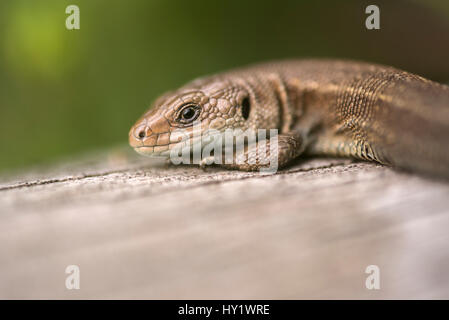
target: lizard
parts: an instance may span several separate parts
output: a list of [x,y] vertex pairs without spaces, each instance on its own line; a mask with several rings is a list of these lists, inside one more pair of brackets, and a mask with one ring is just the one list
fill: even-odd
[[[344,157],[373,161],[408,171],[449,178],[449,86],[432,81],[417,75],[388,66],[357,61],[325,59],[304,59],[260,63],[196,79],[176,90],[168,92],[157,99],[152,106],[134,125],[129,132],[129,143],[138,152],[145,155],[168,157],[169,151],[180,143],[172,133],[176,130],[185,131],[191,138],[194,122],[200,122],[203,130],[213,128],[221,132],[227,129],[275,129],[279,131],[277,148],[269,151],[277,154],[279,168],[283,168],[302,155]],[[257,150],[261,141],[256,141],[234,156],[246,159],[239,163],[221,164],[225,168],[248,171],[257,170],[266,164],[250,162],[250,150]]]

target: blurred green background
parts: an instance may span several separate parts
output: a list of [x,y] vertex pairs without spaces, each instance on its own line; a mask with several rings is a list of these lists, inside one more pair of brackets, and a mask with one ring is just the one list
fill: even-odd
[[[449,1],[404,0],[400,1],[374,1],[381,9],[381,30],[371,31],[365,29],[365,8],[372,1],[244,1],[240,0],[212,1],[124,0],[120,1],[102,0],[1,0],[0,8],[0,171],[54,161],[61,157],[126,143],[129,128],[158,95],[199,76],[258,61],[291,57],[335,57],[359,59],[392,65],[443,82],[449,81]],[[71,3],[80,7],[81,29],[68,31],[65,27],[65,9]]]

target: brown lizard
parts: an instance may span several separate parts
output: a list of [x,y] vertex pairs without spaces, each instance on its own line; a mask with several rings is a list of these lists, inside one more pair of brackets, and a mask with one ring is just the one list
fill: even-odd
[[[279,129],[277,152],[279,167],[283,167],[302,154],[350,157],[373,161],[417,172],[449,177],[449,87],[392,67],[360,62],[333,60],[295,60],[260,64],[197,79],[175,91],[167,93],[156,100],[153,107],[141,117],[129,132],[129,144],[141,154],[168,157],[169,151],[179,143],[172,135],[173,130],[180,129],[191,135],[194,121],[200,121],[203,129],[212,128],[221,131],[228,129]],[[223,164],[224,167],[245,170],[258,170],[263,164],[245,162],[238,164]],[[241,151],[247,157],[249,150],[258,149],[258,142]]]

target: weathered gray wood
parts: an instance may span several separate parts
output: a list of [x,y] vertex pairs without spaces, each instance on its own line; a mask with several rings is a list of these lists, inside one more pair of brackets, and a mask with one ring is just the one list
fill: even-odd
[[[0,183],[0,298],[234,298],[449,298],[449,184],[402,173],[373,164],[337,159],[317,159],[304,161],[287,170],[271,176],[215,169],[202,170],[187,166],[170,166],[149,164],[148,160],[120,150],[45,169],[39,169],[3,178]],[[365,268],[372,264],[380,266],[382,289],[372,291],[365,289]],[[65,289],[65,267],[72,264],[79,265],[81,272],[81,290]]]

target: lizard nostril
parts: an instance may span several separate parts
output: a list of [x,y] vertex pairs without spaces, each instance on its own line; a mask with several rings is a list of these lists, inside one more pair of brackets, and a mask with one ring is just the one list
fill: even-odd
[[144,130],[142,130],[138,133],[138,137],[141,139],[143,139],[146,135]]

